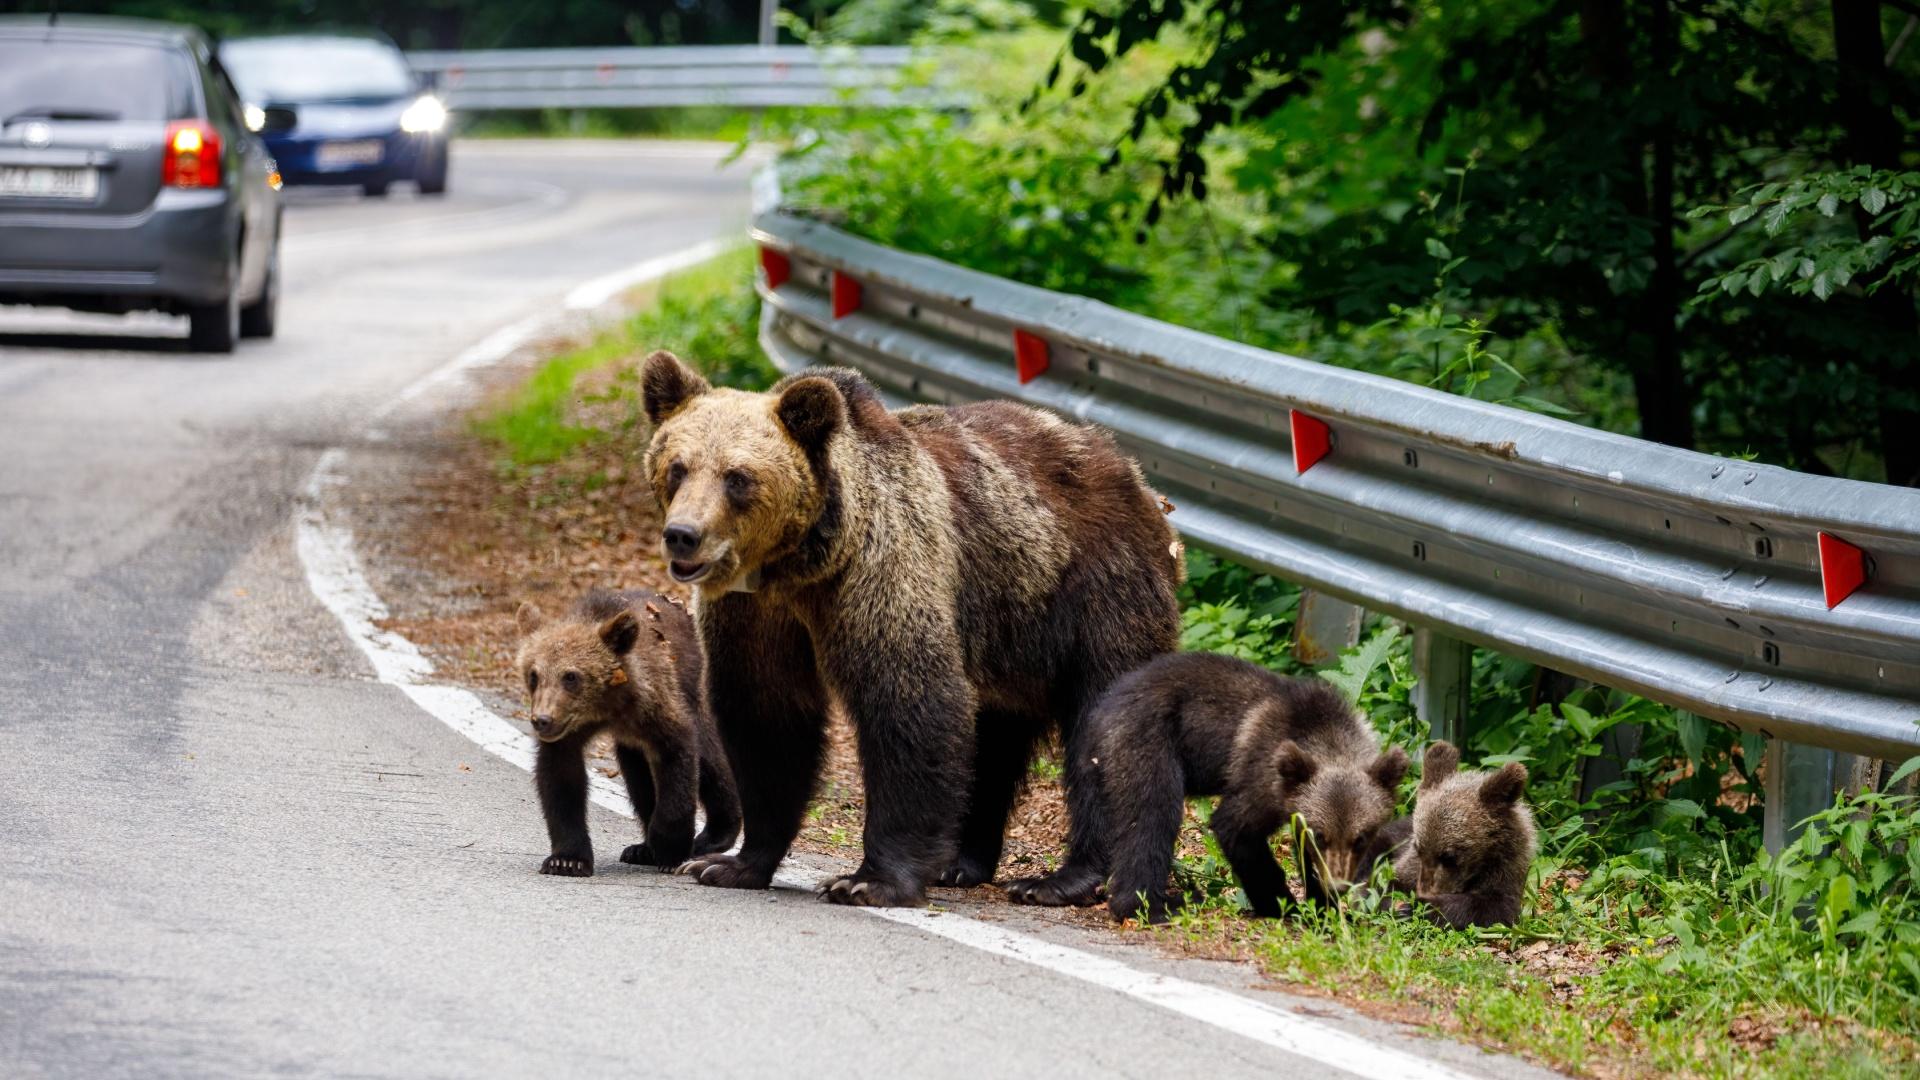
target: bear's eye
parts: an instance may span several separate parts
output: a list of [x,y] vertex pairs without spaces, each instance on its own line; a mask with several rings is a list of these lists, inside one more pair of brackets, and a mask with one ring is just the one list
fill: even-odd
[[742,470],[734,469],[726,472],[724,479],[727,497],[736,504],[745,504],[752,496],[755,485],[754,476]]
[[1458,865],[1458,861],[1455,855],[1450,852],[1444,852],[1435,857],[1437,862],[1441,867],[1450,870],[1456,869]]
[[563,675],[561,681],[563,689],[568,693],[577,693],[581,687],[581,677],[579,673],[570,671]]
[[526,677],[528,688],[530,692],[537,691],[539,683],[539,676],[537,671],[533,670],[529,670]]
[[672,497],[684,480],[687,472],[685,465],[681,462],[676,460],[670,464],[667,472],[666,483],[668,498]]

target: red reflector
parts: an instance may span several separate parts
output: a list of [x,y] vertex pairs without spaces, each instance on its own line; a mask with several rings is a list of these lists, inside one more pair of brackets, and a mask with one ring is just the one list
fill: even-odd
[[173,121],[167,129],[163,146],[162,181],[164,186],[184,188],[211,188],[221,186],[222,140],[217,130],[203,121]]
[[1022,385],[1047,372],[1050,364],[1049,346],[1046,340],[1024,330],[1014,329],[1013,333],[1017,375]]
[[1297,473],[1303,473],[1329,454],[1331,447],[1330,428],[1325,422],[1297,410],[1290,410],[1290,417],[1292,444]]
[[760,250],[760,260],[768,289],[776,290],[789,280],[791,270],[790,261],[786,255],[774,249],[763,247]]
[[1862,549],[1824,532],[1817,533],[1822,584],[1826,605],[1830,610],[1846,599],[1866,581],[1865,553]]
[[831,295],[832,301],[832,313],[835,320],[860,310],[862,287],[858,281],[836,270],[832,277]]

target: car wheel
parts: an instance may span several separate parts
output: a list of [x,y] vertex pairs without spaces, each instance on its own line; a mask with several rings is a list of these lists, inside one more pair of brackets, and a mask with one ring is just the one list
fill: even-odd
[[242,309],[239,318],[239,332],[242,337],[253,338],[270,338],[274,336],[277,319],[279,252],[277,243],[270,254],[268,266],[260,295],[255,301]]
[[188,309],[190,323],[188,341],[190,350],[201,352],[232,353],[240,333],[240,307],[236,294],[230,296],[224,301],[206,305],[194,305]]
[[445,193],[447,186],[448,164],[448,150],[443,145],[438,153],[434,154],[418,176],[417,181],[419,192],[423,195],[439,195]]
[[389,183],[384,181],[362,185],[365,196],[374,198],[383,197],[388,193]]

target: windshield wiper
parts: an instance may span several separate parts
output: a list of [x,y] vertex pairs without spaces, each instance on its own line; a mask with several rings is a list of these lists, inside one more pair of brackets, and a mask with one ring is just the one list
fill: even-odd
[[17,112],[0,122],[0,126],[9,125],[24,120],[36,119],[41,120],[79,121],[89,120],[106,121],[119,120],[121,116],[120,112],[80,108],[68,108],[44,106],[34,106]]

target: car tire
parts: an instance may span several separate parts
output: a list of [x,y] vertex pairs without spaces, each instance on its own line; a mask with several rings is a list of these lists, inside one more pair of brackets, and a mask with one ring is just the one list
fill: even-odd
[[449,154],[444,144],[437,153],[433,154],[418,176],[417,183],[420,195],[443,195],[447,188],[448,164]]
[[379,198],[388,195],[389,183],[385,181],[362,185],[365,196],[372,198]]
[[254,302],[241,309],[239,317],[239,335],[246,338],[273,338],[277,322],[279,259],[278,241],[269,256],[269,262],[260,295]]
[[240,307],[236,296],[229,296],[226,300],[212,304],[191,306],[188,310],[189,324],[188,344],[191,351],[213,353],[232,353],[240,334]]

